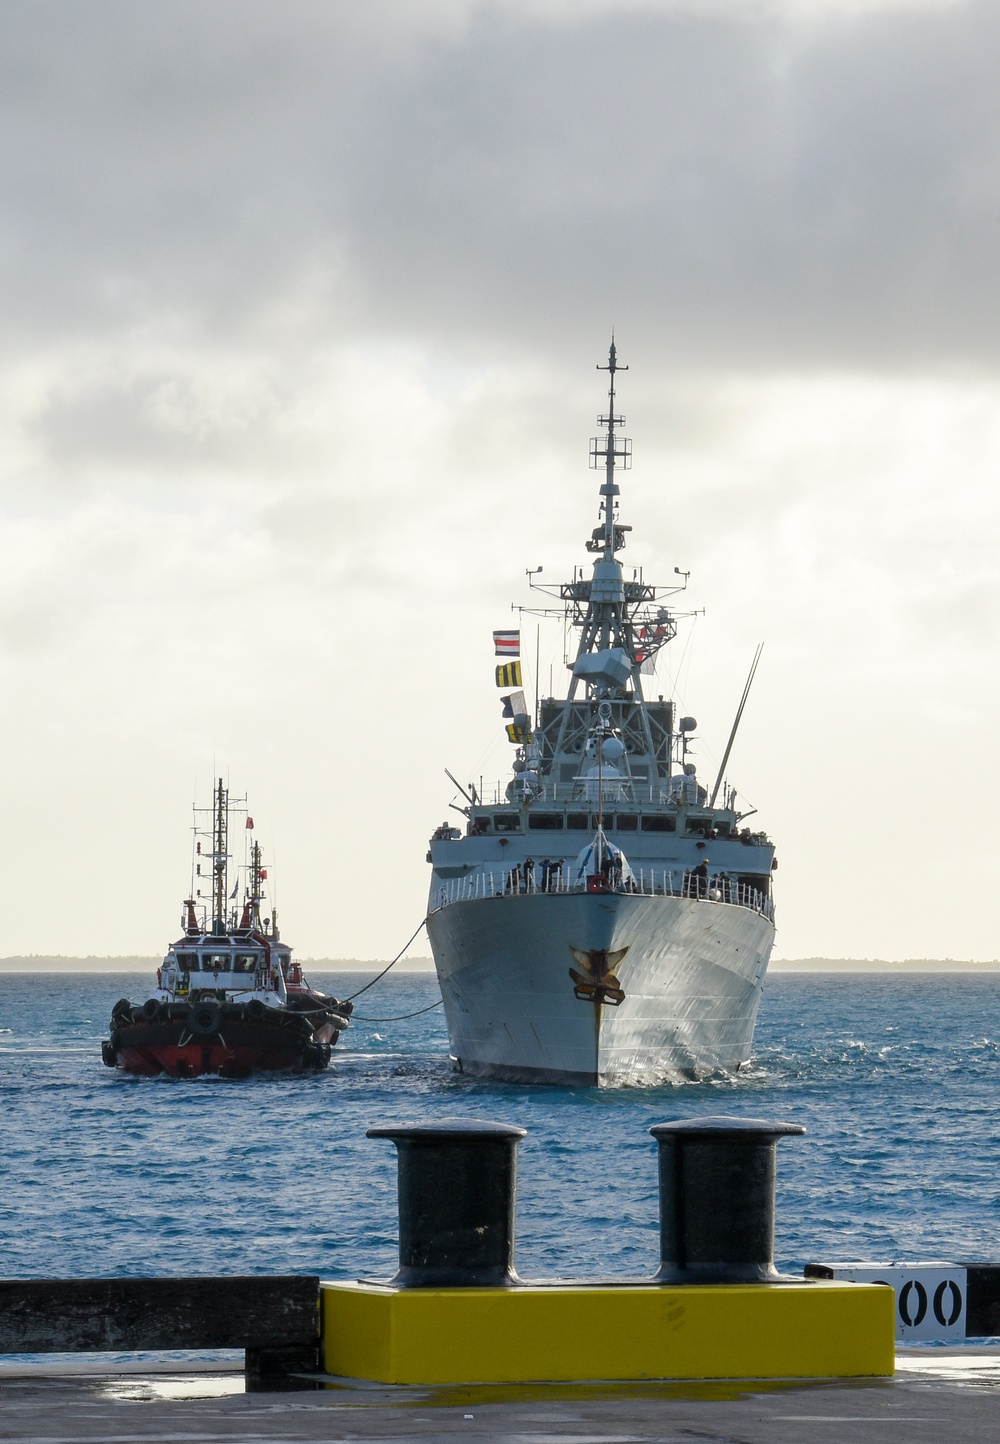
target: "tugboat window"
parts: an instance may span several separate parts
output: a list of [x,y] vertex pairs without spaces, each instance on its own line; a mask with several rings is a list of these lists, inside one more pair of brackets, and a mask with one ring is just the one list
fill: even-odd
[[182,953],[177,955],[177,961],[181,968],[185,970],[198,970],[199,966],[199,959],[197,953]]
[[234,968],[234,972],[252,973],[256,971],[257,959],[256,955],[238,955],[235,961]]
[[203,968],[207,971],[229,971],[231,966],[229,955],[217,955],[205,954],[203,960]]

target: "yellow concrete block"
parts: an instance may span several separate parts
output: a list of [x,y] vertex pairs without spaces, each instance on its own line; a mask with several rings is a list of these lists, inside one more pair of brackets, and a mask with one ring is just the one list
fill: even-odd
[[761,1285],[658,1287],[569,1286],[504,1289],[398,1289],[358,1283],[322,1284],[324,1367],[329,1374],[388,1383],[423,1384],[678,1379],[859,1377],[892,1375],[894,1368],[894,1294],[889,1287],[817,1280]]

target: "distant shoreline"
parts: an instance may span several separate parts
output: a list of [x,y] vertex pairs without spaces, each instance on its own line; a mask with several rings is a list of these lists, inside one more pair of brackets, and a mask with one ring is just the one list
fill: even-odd
[[1000,973],[1000,960],[910,959],[903,960],[810,958],[806,959],[783,960],[773,959],[769,965],[769,973],[887,973],[891,974],[938,973]]
[[[772,960],[769,969],[770,974],[806,973],[885,974],[955,973],[972,974],[1000,974],[1000,960],[911,959],[901,960],[809,958]],[[137,957],[133,956],[85,957],[26,955],[0,959],[0,974],[33,972],[46,973],[153,973],[162,961],[162,956]],[[306,973],[357,972],[376,972],[386,967],[386,960],[335,959],[331,958],[311,959],[301,959]],[[392,970],[396,973],[433,972],[433,962],[428,956],[401,959]]]

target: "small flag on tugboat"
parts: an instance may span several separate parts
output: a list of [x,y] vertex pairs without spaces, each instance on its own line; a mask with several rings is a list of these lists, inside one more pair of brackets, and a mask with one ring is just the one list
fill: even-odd
[[511,631],[494,631],[493,636],[495,648],[495,655],[502,656],[518,657],[520,652],[520,633],[518,629]]
[[520,660],[501,665],[496,668],[496,685],[500,688],[518,688],[523,685]]
[[254,827],[254,821],[252,817],[248,815],[245,826],[247,830],[252,830]]

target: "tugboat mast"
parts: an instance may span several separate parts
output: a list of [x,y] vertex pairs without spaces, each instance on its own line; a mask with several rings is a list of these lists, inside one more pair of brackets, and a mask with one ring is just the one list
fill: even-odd
[[250,924],[252,929],[259,932],[261,928],[260,905],[262,897],[262,875],[261,852],[260,845],[255,839],[251,847],[250,915]]
[[227,872],[228,852],[228,792],[221,777],[217,785],[215,800],[213,838],[213,935],[222,937],[227,935],[228,876]]

